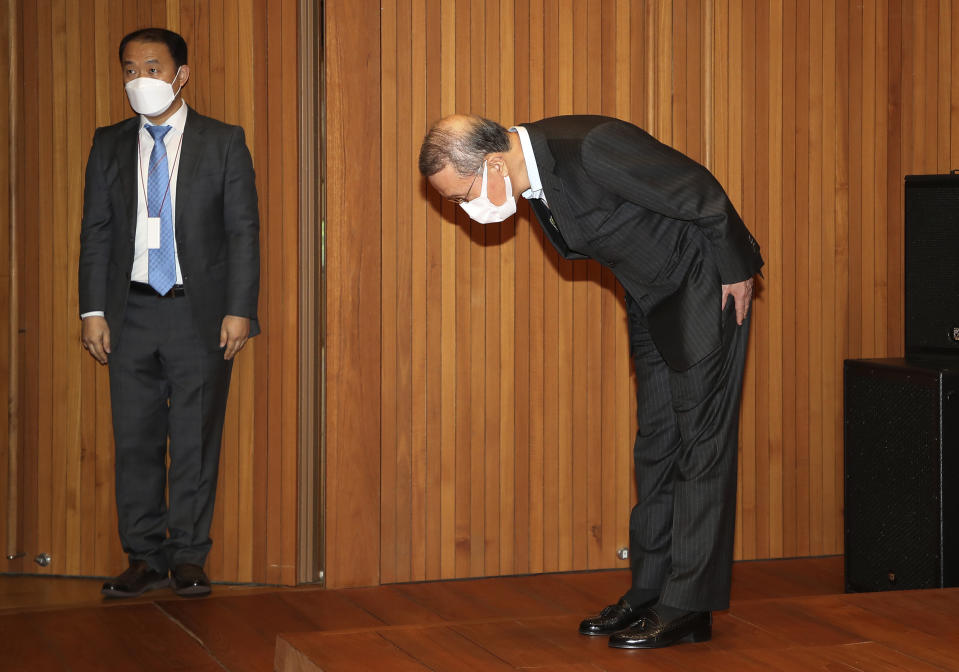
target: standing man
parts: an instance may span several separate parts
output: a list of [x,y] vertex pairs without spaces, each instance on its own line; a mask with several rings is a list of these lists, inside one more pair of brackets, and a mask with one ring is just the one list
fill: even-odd
[[480,224],[502,221],[516,212],[516,197],[525,196],[550,241],[565,259],[592,258],[611,269],[625,289],[631,352],[637,377],[639,429],[633,451],[639,502],[630,515],[631,586],[621,599],[580,624],[583,635],[610,635],[609,646],[621,648],[656,648],[684,641],[705,641],[711,638],[711,611],[728,608],[733,550],[738,442],[738,414],[747,341],[753,278],[763,264],[759,248],[715,178],[705,168],[630,123],[602,116],[558,116],[508,129],[477,116],[454,115],[436,122],[423,141],[418,168],[442,197],[457,203]]
[[[258,210],[253,167],[242,129],[203,116],[188,108],[180,95],[190,76],[186,43],[178,33],[151,27],[126,35],[118,46],[126,93],[137,116],[96,131],[86,170],[79,270],[79,307],[82,319],[82,345],[99,364],[109,364],[116,470],[116,493],[120,541],[129,558],[129,569],[102,586],[106,597],[128,597],[169,585],[181,596],[208,595],[211,585],[202,567],[212,544],[209,534],[213,513],[221,438],[233,357],[259,329],[256,315],[259,283]],[[170,467],[166,468],[168,438]]]

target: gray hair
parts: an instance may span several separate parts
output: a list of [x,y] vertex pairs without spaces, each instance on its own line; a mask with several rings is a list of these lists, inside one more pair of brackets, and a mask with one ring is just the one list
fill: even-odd
[[419,155],[419,170],[423,176],[429,177],[444,169],[447,165],[451,165],[458,174],[465,177],[478,173],[487,154],[498,152],[506,152],[510,150],[510,143],[507,130],[498,123],[479,116],[468,116],[463,123],[452,123],[449,118],[441,120],[434,124],[424,138]]

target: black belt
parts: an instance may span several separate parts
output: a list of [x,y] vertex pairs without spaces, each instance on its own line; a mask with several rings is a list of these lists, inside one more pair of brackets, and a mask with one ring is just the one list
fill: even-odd
[[157,297],[170,298],[181,297],[185,295],[184,285],[175,285],[165,294],[161,294],[154,288],[150,285],[146,283],[131,281],[130,286],[130,291],[139,294]]

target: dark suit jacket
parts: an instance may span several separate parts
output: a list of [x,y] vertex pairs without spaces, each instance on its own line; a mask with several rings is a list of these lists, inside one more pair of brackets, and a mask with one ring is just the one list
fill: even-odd
[[763,265],[758,246],[716,179],[700,164],[660,142],[636,126],[620,120],[598,116],[564,116],[526,124],[547,201],[559,231],[541,220],[546,235],[565,259],[592,258],[609,267],[646,316],[653,341],[669,366],[678,370],[686,370],[720,345],[721,313],[721,286],[751,278]]
[[[205,117],[189,109],[180,153],[174,218],[178,260],[196,328],[206,346],[217,350],[223,316],[232,315],[251,318],[251,336],[258,334],[257,307],[259,280],[258,209],[253,167],[242,129]],[[86,169],[79,274],[79,313],[103,310],[111,331],[111,345],[119,344],[133,266],[137,200],[137,136],[141,118],[133,117],[117,124],[96,129]]]

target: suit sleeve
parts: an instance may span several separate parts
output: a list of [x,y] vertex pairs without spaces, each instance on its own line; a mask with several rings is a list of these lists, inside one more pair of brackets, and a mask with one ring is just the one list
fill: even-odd
[[585,170],[593,180],[624,199],[673,219],[690,221],[700,228],[713,245],[722,282],[728,284],[748,279],[760,270],[763,264],[757,243],[746,227],[721,186],[707,169],[681,153],[661,143],[640,128],[622,121],[614,120],[596,127],[584,140],[582,151]]
[[101,129],[96,130],[86,166],[78,275],[79,311],[80,315],[93,311],[104,311],[106,306],[108,269],[110,261],[111,234],[110,230],[112,215],[102,138]]
[[226,314],[256,319],[259,284],[259,226],[258,203],[252,159],[245,142],[245,136],[242,128],[234,127],[231,134],[226,159],[224,189],[224,220],[228,249],[228,266]]

